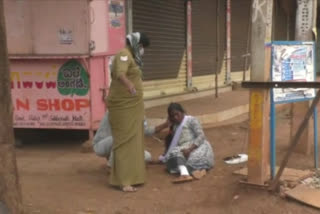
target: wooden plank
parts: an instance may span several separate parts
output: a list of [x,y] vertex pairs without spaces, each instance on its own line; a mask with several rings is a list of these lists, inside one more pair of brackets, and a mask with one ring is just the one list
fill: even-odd
[[248,183],[255,183],[261,185],[267,180],[267,176],[269,165],[268,166],[269,158],[269,150],[267,145],[269,145],[269,137],[267,136],[269,127],[266,122],[267,121],[265,115],[268,115],[268,106],[266,105],[265,98],[268,92],[264,90],[251,90],[250,95],[249,113],[250,117],[249,147],[248,148]]
[[[250,124],[248,148],[248,183],[260,185],[263,185],[268,178],[267,176],[269,167],[269,156],[270,151],[269,144],[269,121],[270,99],[268,90],[260,89],[253,89],[250,93],[250,119],[249,117]],[[257,0],[252,2],[252,8],[253,16],[252,14],[251,43],[251,81],[267,81],[270,76],[270,65],[271,49],[265,44],[271,42],[272,26],[273,1],[265,1],[262,5],[261,1]]]
[[[281,177],[281,180],[291,182],[298,181],[311,176],[313,174],[312,171],[308,170],[301,170],[289,168],[285,168],[283,173]],[[243,168],[239,170],[233,172],[233,174],[247,176],[248,172],[248,170],[247,168]],[[279,167],[276,167],[276,173],[279,169]],[[268,170],[268,176],[270,176],[270,170]]]
[[[305,102],[301,102],[295,103],[292,106],[292,110],[291,125],[292,123],[291,130],[291,138],[293,138],[298,129],[300,124],[309,108],[309,101]],[[302,135],[294,151],[302,154],[309,155],[311,154],[312,144],[312,137],[310,136],[312,122],[310,121],[307,125],[307,126]]]
[[320,209],[320,190],[318,189],[314,189],[305,185],[299,185],[294,188],[290,190],[285,193],[287,197],[292,198],[303,203],[319,209]]
[[250,183],[245,180],[240,180],[240,182],[238,183],[249,186],[253,188],[256,188],[262,190],[268,190],[269,186],[267,183],[262,185],[257,184],[253,183]]

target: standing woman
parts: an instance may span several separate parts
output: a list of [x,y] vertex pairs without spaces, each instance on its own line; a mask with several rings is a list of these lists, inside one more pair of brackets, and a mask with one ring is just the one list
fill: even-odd
[[116,55],[112,64],[111,73],[112,80],[110,88],[110,92],[108,98],[109,120],[110,122],[112,135],[114,139],[113,151],[114,157],[110,180],[111,185],[120,187],[123,191],[128,192],[136,191],[136,188],[132,185],[143,184],[145,181],[144,142],[144,133],[143,129],[144,111],[143,95],[142,74],[141,68],[143,64],[141,58],[144,52],[144,48],[149,47],[149,39],[145,34],[137,32],[128,35],[126,40],[128,45]]

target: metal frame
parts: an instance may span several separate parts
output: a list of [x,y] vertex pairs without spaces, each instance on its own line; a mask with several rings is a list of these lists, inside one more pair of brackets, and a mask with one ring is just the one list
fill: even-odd
[[[276,112],[275,108],[276,104],[292,103],[306,101],[314,99],[316,92],[315,88],[316,84],[310,87],[314,91],[314,96],[306,96],[298,98],[281,100],[282,101],[275,101],[274,96],[275,90],[270,90],[270,95],[271,99],[270,106],[270,147],[271,153],[270,151],[271,177],[273,178],[275,177],[276,169]],[[272,49],[272,66],[270,75],[273,82],[274,80],[274,73],[273,69],[274,61],[273,59],[275,52],[274,50],[275,46],[311,46],[313,51],[312,55],[313,67],[313,82],[316,78],[316,70],[315,55],[316,51],[315,48],[315,43],[312,41],[274,41],[271,43]],[[313,110],[314,122],[314,145],[315,151],[319,151],[317,149],[318,144],[317,139],[318,132],[317,127],[317,109],[315,106]],[[315,153],[314,158],[315,168],[319,167],[318,166],[318,155]],[[309,82],[300,82],[301,85],[305,85]],[[289,83],[295,83],[294,81]],[[303,87],[309,88],[309,87],[303,86]]]
[[[277,82],[279,81],[271,82],[253,82],[246,81],[242,82],[242,87],[245,88],[257,88],[261,89],[261,88],[265,89],[280,88],[316,88],[320,89],[320,82]],[[271,123],[270,121],[271,131],[271,174],[273,178],[275,175],[275,162],[275,155],[273,154],[275,151],[275,131],[274,129],[275,125],[275,121],[271,116]],[[319,151],[318,150],[318,146],[317,141],[318,141],[317,128],[317,123],[316,119],[314,121],[314,147],[315,151]],[[318,157],[317,152],[315,152],[314,162],[315,166],[315,168],[318,168]],[[270,112],[271,115],[275,115],[275,113],[274,102],[272,102]],[[314,118],[316,118],[317,118],[317,112],[316,105],[313,111]],[[271,99],[273,99],[273,93],[271,93]],[[301,101],[305,101],[309,99],[305,99]],[[315,98],[312,98],[308,100],[311,100]],[[291,102],[287,102],[285,103],[289,103]]]
[[191,90],[193,86],[192,77],[193,79],[192,68],[192,4],[191,0],[188,0],[186,3],[186,13],[187,27],[186,25],[187,31],[187,71],[187,82],[186,84],[188,89]]
[[[270,191],[274,191],[278,188],[279,184],[280,178],[288,162],[291,155],[299,141],[305,128],[307,127],[309,120],[316,110],[316,106],[318,105],[320,98],[320,91],[319,89],[316,95],[316,96],[313,100],[310,107],[307,112],[304,118],[291,141],[287,152],[284,158],[281,163],[279,170],[276,175],[270,186]],[[317,156],[318,151],[315,151],[315,163],[317,168],[317,166],[318,154]],[[315,148],[317,148],[317,145],[315,145]],[[316,117],[315,120],[316,122]]]
[[282,82],[278,81],[266,82],[259,82],[247,81],[243,81],[241,85],[242,85],[243,88],[257,88],[262,89],[281,88],[320,88],[320,82]]
[[[320,98],[320,90],[318,90],[316,96],[313,100],[311,105],[304,119],[301,123],[296,133],[290,142],[289,148],[280,166],[279,171],[275,175],[275,166],[271,166],[271,174],[274,179],[269,189],[273,191],[278,187],[280,178],[288,161],[291,154],[298,143],[301,136],[312,114],[314,115],[314,142],[315,140],[314,147],[315,150],[314,155],[314,160],[315,168],[318,168],[318,147],[317,140],[318,142],[317,129],[317,109],[316,107],[319,102]],[[262,88],[266,89],[279,88],[320,88],[320,82],[253,82],[245,81],[241,83],[243,88]],[[275,165],[275,156],[271,156],[271,165]],[[272,149],[271,153],[275,152],[275,145],[271,144],[271,149]],[[271,99],[273,94],[271,92]],[[271,108],[271,110],[275,108]]]

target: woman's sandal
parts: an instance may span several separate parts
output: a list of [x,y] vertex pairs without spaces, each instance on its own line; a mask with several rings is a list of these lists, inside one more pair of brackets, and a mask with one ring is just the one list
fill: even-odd
[[182,175],[184,176],[180,176],[172,181],[172,182],[177,184],[180,183],[189,182],[193,180],[193,177],[188,175]]
[[136,192],[137,190],[138,189],[132,186],[123,186],[122,189],[123,192]]
[[200,179],[206,175],[206,170],[204,169],[200,170],[196,170],[192,172],[192,175],[194,178],[199,180]]

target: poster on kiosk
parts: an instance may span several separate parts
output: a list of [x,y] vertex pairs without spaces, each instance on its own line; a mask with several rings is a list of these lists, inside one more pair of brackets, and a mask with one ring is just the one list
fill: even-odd
[[[271,80],[278,82],[315,82],[315,47],[314,42],[284,41],[274,41],[272,44],[272,54],[271,61],[272,65],[271,70]],[[271,90],[270,125],[270,149],[271,155],[270,162],[271,176],[275,177],[276,161],[276,114],[275,105],[281,103],[289,103],[305,101],[313,99],[315,96],[316,92],[314,88],[274,88]],[[317,137],[317,120],[315,119],[314,122],[314,147],[315,151],[318,150]],[[314,159],[315,167],[318,167],[318,161],[317,152],[316,152]],[[317,110],[315,107],[314,112],[314,117],[317,118]]]
[[[273,42],[272,47],[272,81],[286,82],[290,81],[291,82],[306,82],[315,81],[314,56],[314,42]],[[315,89],[311,88],[274,88],[273,91],[273,101],[276,103],[284,103],[301,101],[314,98],[315,96]]]

